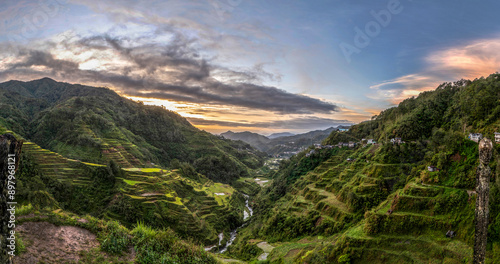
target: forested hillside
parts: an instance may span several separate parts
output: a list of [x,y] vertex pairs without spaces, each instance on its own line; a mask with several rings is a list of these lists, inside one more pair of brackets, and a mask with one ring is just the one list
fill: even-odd
[[[478,162],[478,144],[468,138],[470,133],[480,133],[494,141],[494,132],[500,131],[500,73],[485,78],[441,84],[437,89],[406,100],[367,121],[351,127],[348,132],[333,132],[322,142],[329,147],[308,149],[280,163],[279,170],[267,175],[270,185],[260,191],[255,183],[253,171],[262,165],[264,154],[245,143],[222,139],[195,128],[177,114],[158,107],[147,106],[125,99],[108,89],[59,83],[46,79],[26,83],[13,81],[0,84],[0,132],[10,132],[26,140],[18,176],[19,202],[25,219],[81,226],[98,234],[102,252],[113,254],[130,254],[129,246],[138,248],[137,257],[149,261],[162,258],[166,261],[190,263],[216,263],[214,256],[189,242],[220,248],[229,240],[231,231],[243,224],[246,194],[253,195],[250,202],[255,214],[239,231],[234,244],[227,249],[226,256],[250,262],[258,262],[258,257],[267,256],[261,263],[471,263],[474,234],[475,181]],[[500,262],[500,192],[499,144],[494,142],[490,188],[490,222],[488,232],[487,264]],[[356,147],[330,147],[347,141],[360,142]],[[378,144],[368,144],[361,139],[375,139]],[[170,241],[177,246],[163,248]],[[454,232],[454,237],[446,237],[450,230]],[[401,138],[401,142],[390,142],[395,138]]]
[[190,163],[199,172],[216,181],[228,183],[237,179],[241,176],[248,176],[249,170],[259,168],[263,163],[264,154],[241,142],[224,140],[193,127],[187,120],[176,113],[157,106],[148,106],[123,98],[110,89],[60,83],[49,78],[29,82],[11,81],[0,84],[0,124],[47,149],[57,152],[66,157],[83,161],[104,164],[113,159],[123,167],[145,166],[152,163],[166,167],[174,160]]
[[[60,83],[46,78],[29,82],[12,81],[0,84],[0,133],[11,133],[24,142],[17,178],[17,201],[20,208],[18,215],[24,222],[39,221],[83,227],[95,233],[101,245],[100,250],[112,255],[137,254],[137,263],[196,263],[216,263],[214,255],[204,252],[200,245],[222,247],[230,238],[230,232],[243,223],[245,208],[244,194],[253,195],[260,189],[252,178],[254,171],[262,166],[266,154],[256,150],[246,143],[223,139],[193,127],[187,120],[176,113],[157,106],[148,106],[123,98],[110,89]],[[100,254],[93,252],[86,263],[103,263]],[[62,254],[51,261],[67,261]]]
[[[257,244],[264,240],[275,247],[267,258],[270,263],[471,263],[474,237],[474,220],[476,173],[478,162],[478,144],[468,139],[469,133],[480,133],[494,141],[494,131],[500,131],[500,74],[494,74],[486,78],[442,84],[435,91],[425,92],[416,97],[405,100],[396,107],[385,110],[371,120],[351,127],[348,132],[334,132],[324,141],[325,145],[334,145],[339,142],[354,141],[359,142],[363,139],[376,139],[379,144],[360,144],[354,148],[328,148],[305,151],[281,163],[279,170],[272,175],[273,185],[263,190],[255,200],[257,216],[237,240],[230,253],[248,260],[258,258]],[[490,166],[492,170],[490,189],[490,221],[488,235],[487,263],[500,263],[500,184],[498,154],[500,144],[494,142],[495,150]],[[391,143],[391,139],[400,137],[402,142]],[[456,235],[452,238],[445,235],[451,230]]]

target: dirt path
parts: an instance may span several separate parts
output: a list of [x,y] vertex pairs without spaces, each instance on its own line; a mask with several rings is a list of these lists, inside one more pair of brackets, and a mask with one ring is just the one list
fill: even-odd
[[26,252],[14,258],[15,263],[35,264],[40,263],[77,263],[81,257],[81,252],[88,252],[99,247],[99,243],[94,234],[87,230],[82,228],[71,226],[57,226],[47,222],[27,222],[17,227],[16,231],[22,239],[26,247]]

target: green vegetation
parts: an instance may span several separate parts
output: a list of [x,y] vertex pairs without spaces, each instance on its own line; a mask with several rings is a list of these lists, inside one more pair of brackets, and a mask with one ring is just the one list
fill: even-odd
[[215,181],[229,183],[236,180],[241,176],[248,176],[252,171],[262,166],[266,154],[256,150],[246,143],[223,139],[193,127],[187,120],[176,113],[157,106],[147,106],[121,97],[110,89],[60,83],[46,78],[29,82],[12,81],[0,84],[0,125],[17,133],[46,149],[56,152],[67,158],[95,164],[107,164],[109,160],[113,160],[122,168],[156,166],[168,167],[174,159],[191,164],[199,172]]
[[[18,176],[19,215],[27,215],[21,221],[42,221],[83,227],[95,233],[101,246],[98,250],[117,256],[126,254],[132,245],[136,251],[136,263],[217,263],[213,256],[194,244],[207,246],[218,245],[220,232],[224,234],[223,245],[227,242],[231,231],[242,225],[245,206],[244,194],[249,194],[254,216],[240,229],[232,246],[221,256],[235,258],[252,263],[471,263],[474,236],[475,178],[478,156],[478,144],[466,138],[469,133],[482,133],[490,139],[500,128],[498,99],[500,95],[500,73],[487,78],[443,84],[434,91],[403,101],[399,106],[385,110],[371,120],[354,126],[347,132],[333,132],[323,143],[328,144],[372,138],[381,144],[359,145],[355,148],[308,149],[287,160],[281,160],[277,171],[262,168],[264,155],[244,143],[221,139],[196,129],[176,114],[157,107],[146,106],[126,100],[107,89],[59,84],[46,79],[29,83],[11,82],[0,84],[6,90],[19,92],[15,103],[1,104],[0,130],[12,130],[31,141],[25,143]],[[497,143],[491,164],[490,217],[487,263],[497,263],[500,257],[500,165]],[[81,257],[89,263],[98,263],[99,253],[91,252]],[[401,137],[404,142],[392,144],[389,139]],[[447,231],[455,231],[453,239],[446,236]],[[23,127],[11,122],[18,117]],[[53,84],[55,93],[46,92]],[[436,170],[429,171],[428,166],[436,166]],[[107,262],[120,263],[118,259]],[[0,96],[0,103],[7,98]]]
[[[242,193],[254,194],[258,192],[259,185],[239,178],[250,177],[262,166],[266,154],[254,149],[246,143],[223,139],[193,127],[186,119],[161,107],[147,106],[121,97],[109,89],[59,83],[49,79],[28,82],[12,81],[0,84],[0,106],[6,111],[0,112],[0,131],[11,133],[25,140],[17,180],[17,197],[22,213],[52,208],[80,215],[88,214],[97,219],[107,220],[110,225],[119,225],[130,230],[140,221],[142,227],[160,232],[152,236],[143,237],[141,244],[143,263],[156,259],[170,263],[187,256],[148,252],[150,247],[160,250],[164,245],[154,244],[155,240],[175,236],[198,244],[211,245],[218,243],[218,233],[224,233],[226,243],[231,230],[242,224],[245,204]],[[106,239],[100,239],[102,250],[113,253],[121,251],[132,242],[118,231],[106,235]],[[82,256],[98,263],[94,253]],[[190,263],[197,263],[197,257],[192,257]],[[93,230],[100,235],[102,230]]]
[[[131,168],[121,169],[112,159],[107,166],[96,166],[81,162],[69,160],[55,153],[45,150],[30,142],[25,142],[18,177],[19,192],[17,196],[21,205],[31,203],[38,209],[50,206],[81,214],[90,214],[95,217],[118,220],[129,228],[139,221],[156,228],[170,228],[183,238],[189,238],[205,244],[215,244],[218,240],[217,235],[222,232],[228,233],[242,223],[244,203],[241,193],[230,185],[211,181],[191,168],[188,175],[183,175],[184,171],[155,168]],[[250,193],[256,193],[257,184],[246,183],[243,179],[234,185]],[[33,210],[27,206],[21,210]]]
[[[478,159],[477,143],[467,139],[469,133],[481,133],[490,139],[494,139],[493,132],[500,131],[500,120],[497,112],[500,89],[500,74],[493,74],[487,78],[443,84],[434,91],[422,93],[419,97],[405,100],[399,106],[385,110],[371,120],[354,126],[347,132],[333,132],[323,143],[332,145],[343,142],[372,138],[381,144],[360,146],[353,148],[316,149],[312,155],[306,156],[307,150],[281,163],[278,172],[271,172],[273,183],[255,198],[255,216],[252,222],[244,228],[230,251],[233,257],[247,258],[250,248],[257,241],[266,241],[275,246],[268,258],[269,263],[470,263],[472,259],[472,247],[474,238],[475,176]],[[490,217],[487,263],[497,263],[499,254],[500,206],[496,202],[500,200],[498,144],[491,163],[492,173],[490,200]],[[404,142],[400,144],[389,142],[394,137],[401,137]],[[450,239],[445,235],[450,229],[457,235]],[[438,171],[428,171],[428,166],[436,166]]]
[[114,221],[99,219],[88,215],[83,217],[61,210],[50,211],[48,207],[43,210],[35,212],[27,218],[22,218],[19,223],[35,221],[46,221],[61,226],[75,226],[84,228],[98,235],[97,239],[100,243],[100,247],[92,252],[87,252],[82,254],[82,258],[79,263],[126,263],[121,260],[110,258],[104,258],[100,252],[108,253],[112,256],[119,256],[131,253],[131,248],[135,249],[135,263],[176,263],[195,264],[202,263],[207,264],[214,263],[218,263],[214,257],[209,253],[205,252],[202,248],[193,244],[182,240],[170,229],[154,229],[138,222],[131,230]]

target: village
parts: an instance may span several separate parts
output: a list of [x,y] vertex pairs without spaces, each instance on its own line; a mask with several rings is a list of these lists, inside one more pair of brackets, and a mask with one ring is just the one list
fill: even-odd
[[[374,139],[362,139],[358,142],[351,141],[347,142],[340,142],[335,145],[330,145],[314,144],[314,149],[310,150],[306,155],[306,157],[309,157],[315,153],[319,149],[328,149],[348,147],[349,148],[355,148],[356,146],[379,145]],[[471,133],[468,135],[468,139],[478,143],[483,137],[482,133]],[[393,144],[402,144],[407,143],[400,137],[391,138],[389,142]],[[500,132],[494,132],[494,143],[500,143]],[[427,170],[431,172],[440,170],[434,166],[429,166]],[[345,132],[349,129],[344,129],[341,131],[339,130],[338,132]],[[347,159],[347,161],[352,162],[352,159]],[[296,152],[292,154],[297,154]]]
[[[309,157],[317,152],[318,150],[325,149],[344,148],[344,147],[353,149],[360,146],[377,145],[382,144],[371,138],[367,139],[364,138],[357,142],[352,141],[344,142],[340,142],[334,145],[313,144],[313,148],[304,156]],[[265,166],[272,170],[277,170],[279,166],[281,160],[290,158],[292,156],[297,154],[306,149],[307,148],[303,147],[298,150],[285,152],[280,155],[274,156],[265,162]],[[467,138],[477,143],[483,138],[483,133],[470,133]],[[396,144],[405,144],[406,142],[400,137],[395,137],[388,140],[387,143]],[[494,132],[494,143],[500,143],[500,132]],[[433,165],[427,167],[429,172],[439,171],[439,168]],[[345,128],[337,130],[338,133],[346,132],[350,129]],[[354,159],[348,158],[347,161],[350,162],[354,162]]]

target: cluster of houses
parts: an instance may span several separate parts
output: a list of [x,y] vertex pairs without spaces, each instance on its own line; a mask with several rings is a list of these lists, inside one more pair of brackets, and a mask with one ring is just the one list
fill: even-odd
[[390,142],[394,144],[402,144],[406,142],[404,141],[399,137],[396,137],[391,139],[390,138]]
[[373,139],[362,139],[361,142],[356,142],[352,141],[346,142],[339,142],[338,144],[334,145],[330,145],[314,144],[314,146],[315,148],[305,155],[308,157],[313,154],[315,153],[316,149],[329,149],[346,147],[350,148],[354,148],[358,145],[364,143],[362,142],[366,142],[366,144],[376,144],[376,141]]
[[[351,141],[347,142],[340,142],[335,145],[326,145],[316,144],[314,145],[315,149],[311,150],[310,152],[305,155],[308,157],[315,153],[316,149],[329,149],[346,147],[353,148],[360,144],[378,144],[374,139],[362,139],[361,142],[355,142]],[[470,133],[468,137],[471,140],[478,142],[484,137],[481,133]],[[401,137],[396,137],[389,140],[393,144],[405,144]],[[496,143],[500,143],[500,135],[499,131],[494,133]],[[440,170],[434,166],[429,166],[427,170],[431,172]]]
[[[484,136],[480,133],[470,133],[468,137],[471,140],[476,142],[477,144],[483,137]],[[494,139],[496,143],[500,143],[500,133],[498,132],[494,132]]]
[[[311,150],[310,152],[305,155],[308,157],[315,153],[316,149],[330,149],[338,147],[339,148],[346,147],[353,148],[360,144],[364,143],[369,144],[377,144],[375,140],[371,139],[362,139],[361,142],[356,142],[350,141],[346,143],[344,142],[340,142],[335,145],[327,145],[315,144],[315,149]],[[471,141],[479,142],[484,136],[480,133],[470,133],[468,137]],[[405,142],[400,137],[396,137],[389,140],[393,144],[404,144]],[[427,167],[428,172],[432,172],[439,171],[438,167],[432,165]],[[495,143],[500,143],[500,132],[494,132]],[[348,157],[347,162],[352,162],[356,160],[349,158]]]

